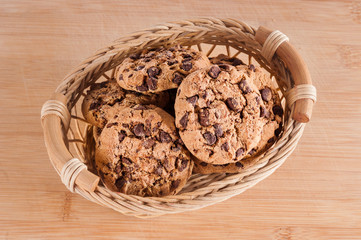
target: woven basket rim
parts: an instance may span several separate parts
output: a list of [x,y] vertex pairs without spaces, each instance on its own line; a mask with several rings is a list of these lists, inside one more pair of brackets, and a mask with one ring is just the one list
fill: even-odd
[[[250,55],[266,70],[280,80],[279,84],[283,94],[294,85],[292,76],[282,60],[276,54],[270,63],[260,54],[261,45],[255,40],[256,30],[243,22],[231,19],[204,18],[199,19],[168,23],[123,36],[85,60],[65,77],[56,90],[57,100],[64,103],[69,112],[73,112],[73,108],[81,96],[84,90],[106,72],[116,66],[132,51],[171,43],[201,44],[205,43],[219,45],[225,44],[228,53],[229,46],[239,51]],[[188,183],[202,186],[202,181],[207,182],[202,178],[209,178],[210,183],[191,192],[182,193],[178,195],[163,197],[142,197],[113,192],[98,184],[99,178],[94,177],[86,169],[75,179],[74,191],[87,199],[125,214],[140,217],[156,216],[168,213],[174,213],[197,209],[223,201],[248,189],[274,172],[294,150],[303,132],[305,124],[293,120],[294,104],[286,109],[283,133],[273,147],[265,152],[256,164],[244,172],[232,174],[210,174],[205,177],[193,176]],[[42,119],[44,130],[46,144],[50,159],[57,172],[61,176],[61,169],[67,161],[74,157],[67,146],[69,142],[67,134],[70,118],[78,120],[74,114],[67,117],[60,110],[56,113],[43,114]],[[65,145],[60,149],[55,149],[52,145],[53,141]]]

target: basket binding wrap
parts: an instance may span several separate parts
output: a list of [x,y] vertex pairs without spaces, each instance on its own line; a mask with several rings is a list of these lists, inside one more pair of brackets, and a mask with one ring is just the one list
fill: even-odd
[[[241,21],[230,19],[207,18],[164,24],[120,38],[107,47],[100,50],[94,55],[86,60],[70,73],[58,87],[52,99],[44,104],[41,115],[44,132],[45,141],[51,162],[63,181],[70,191],[78,193],[88,200],[113,209],[124,214],[143,218],[198,209],[223,201],[244,191],[253,186],[273,173],[286,159],[294,150],[303,132],[305,126],[311,116],[313,104],[316,100],[316,89],[312,84],[310,75],[304,62],[292,45],[288,42],[288,38],[277,30],[273,32],[261,26],[257,31]],[[108,79],[113,77],[115,67],[132,52],[163,45],[170,45],[176,43],[188,46],[195,45],[202,51],[202,44],[212,44],[207,54],[210,55],[217,45],[224,45],[226,52],[230,57],[231,47],[237,51],[236,56],[241,53],[249,55],[250,62],[253,58],[276,79],[286,103],[284,127],[282,135],[272,148],[263,153],[259,160],[255,165],[241,173],[233,174],[215,174],[205,175],[193,174],[182,191],[178,195],[163,197],[143,197],[112,192],[99,183],[99,177],[88,170],[83,162],[88,163],[87,155],[84,149],[87,140],[81,130],[87,129],[83,119],[77,115],[76,105],[84,90],[102,76]],[[105,72],[113,70],[110,77]],[[74,148],[69,147],[70,142]]]

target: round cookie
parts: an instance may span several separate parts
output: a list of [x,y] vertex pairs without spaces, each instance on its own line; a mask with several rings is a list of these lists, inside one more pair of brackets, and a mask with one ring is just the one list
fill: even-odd
[[135,92],[127,91],[121,88],[114,79],[104,82],[93,84],[84,99],[82,105],[82,112],[85,119],[91,124],[100,128],[103,128],[107,121],[112,115],[116,114],[118,108],[114,108],[113,106],[118,105],[126,106],[131,103],[150,104],[156,105],[160,107],[164,107],[168,101],[169,95],[167,92],[146,95]]
[[184,80],[178,89],[175,105],[176,125],[179,129],[180,135],[187,148],[201,161],[214,164],[224,164],[238,161],[249,154],[255,146],[256,147],[261,138],[262,128],[266,121],[261,110],[264,106],[259,92],[246,72],[248,71],[238,70],[234,66],[227,65],[221,68],[216,64],[205,69],[203,69],[191,74]]
[[170,89],[177,88],[184,78],[186,76],[190,73],[210,65],[208,58],[201,52],[191,49],[185,49],[179,45],[167,49],[162,47],[155,50],[145,51],[140,54],[134,54],[125,59],[117,68],[115,76],[119,84],[122,88],[139,92],[159,92]]
[[254,85],[260,90],[262,100],[264,104],[267,114],[265,114],[266,123],[263,127],[262,132],[261,139],[257,145],[246,158],[234,163],[219,165],[210,164],[194,159],[194,167],[193,172],[196,173],[206,174],[217,173],[235,173],[243,171],[253,165],[258,161],[259,156],[272,146],[275,141],[279,136],[282,130],[282,126],[283,110],[280,98],[277,92],[277,87],[267,75],[263,73],[261,69],[257,67],[251,68],[247,66],[236,67],[241,71],[247,71],[247,73],[253,81]]
[[181,190],[190,176],[192,171],[193,165],[189,151],[185,148],[178,134],[174,124],[174,118],[163,110],[152,105],[133,105],[119,111],[117,117],[113,117],[107,124],[101,133],[96,143],[96,152],[95,159],[96,167],[101,178],[105,185],[111,190],[133,195],[146,196],[162,196],[174,194]]

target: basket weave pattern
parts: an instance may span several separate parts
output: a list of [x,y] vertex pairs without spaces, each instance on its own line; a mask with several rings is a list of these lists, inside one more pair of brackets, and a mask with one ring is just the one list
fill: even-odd
[[[255,40],[256,30],[243,22],[231,19],[223,20],[211,18],[165,24],[129,35],[118,39],[110,45],[98,51],[92,56],[84,61],[68,75],[56,90],[56,94],[61,94],[64,98],[65,105],[59,104],[59,101],[54,100],[43,107],[43,122],[45,117],[52,114],[60,117],[58,122],[62,134],[57,133],[59,139],[63,140],[69,155],[81,160],[61,159],[69,165],[60,167],[55,164],[55,168],[69,189],[96,203],[113,209],[124,214],[139,217],[150,217],[170,213],[175,213],[202,208],[225,200],[250,188],[273,173],[286,159],[294,150],[303,132],[305,124],[296,121],[291,117],[294,110],[294,102],[301,98],[315,98],[315,93],[310,92],[309,88],[305,87],[302,93],[295,91],[293,79],[289,71],[282,60],[276,55],[272,56],[277,47],[269,58],[269,51],[265,58],[262,54],[262,45]],[[142,49],[178,44],[190,47],[196,47],[210,55],[221,45],[224,54],[233,57],[241,55],[249,56],[248,63],[257,63],[276,80],[285,106],[283,129],[281,136],[274,146],[260,156],[256,164],[243,172],[235,174],[211,174],[207,175],[193,174],[181,192],[174,196],[160,197],[142,197],[113,192],[107,189],[101,184],[97,184],[95,189],[88,189],[77,184],[77,175],[87,171],[82,162],[89,164],[91,154],[86,149],[90,142],[88,126],[77,109],[85,90],[96,81],[101,78],[109,79],[114,76],[114,69],[126,56]],[[50,156],[53,151],[49,143],[48,150]],[[204,46],[209,46],[206,52]],[[44,124],[44,131],[48,128]],[[55,160],[51,157],[53,165]],[[72,171],[64,168],[72,168]],[[68,179],[65,175],[70,175]]]

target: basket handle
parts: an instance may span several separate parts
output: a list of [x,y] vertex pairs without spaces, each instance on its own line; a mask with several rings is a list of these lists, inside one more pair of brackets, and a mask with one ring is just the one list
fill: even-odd
[[[64,140],[64,134],[67,130],[70,122],[70,114],[66,106],[66,97],[60,93],[55,93],[50,101],[46,102],[43,107],[41,120],[44,131],[44,138],[50,160],[57,173],[63,177],[63,173],[70,163],[74,162],[74,158],[69,151]],[[77,167],[73,169],[76,173],[71,181],[73,186],[78,185],[77,186],[89,192],[94,192],[99,182],[100,178],[87,170],[80,167]],[[72,174],[67,171],[67,175],[71,176]],[[78,164],[83,164],[78,160]],[[72,187],[71,192],[74,187]]]
[[[297,89],[297,86],[308,87],[312,87],[313,91],[313,97],[308,98],[308,96],[304,97],[301,94],[295,102],[294,107],[294,112],[292,118],[297,121],[303,123],[307,123],[311,118],[312,110],[316,96],[315,88],[312,86],[312,82],[310,74],[306,64],[300,55],[292,45],[287,41],[283,41],[278,43],[278,48],[276,50],[277,55],[283,60],[289,69],[292,75],[295,85],[293,89]],[[265,27],[261,26],[256,31],[255,39],[263,46],[270,35],[273,31],[270,30]]]

